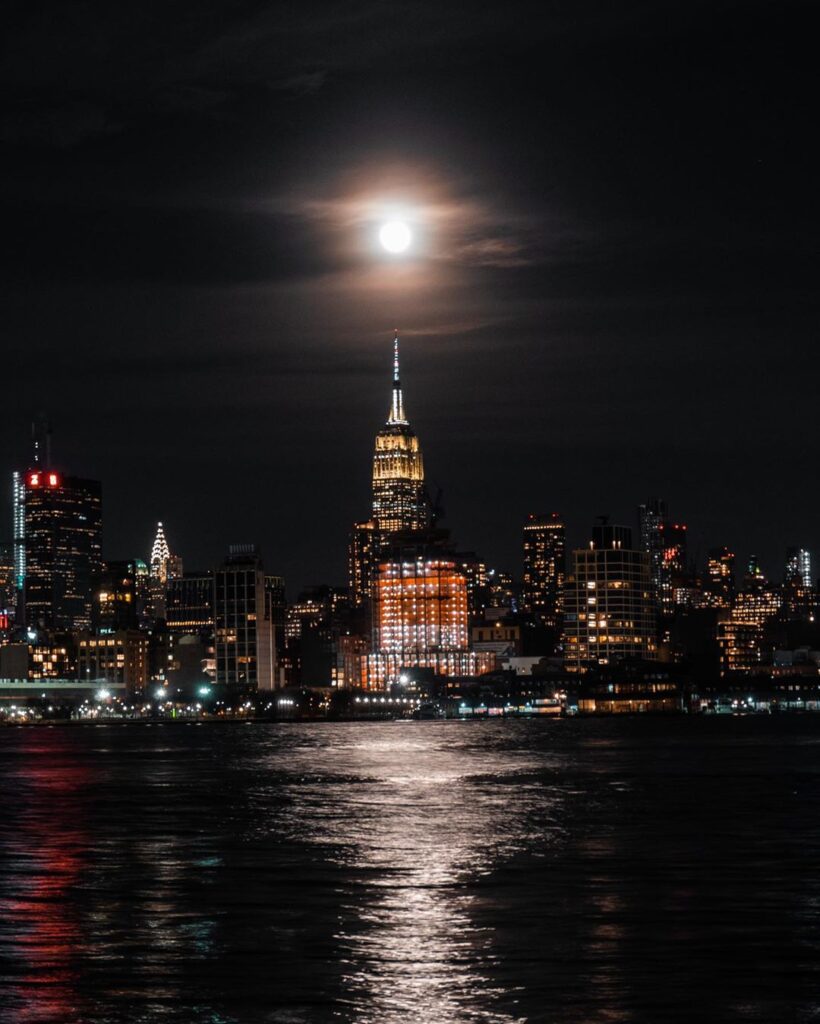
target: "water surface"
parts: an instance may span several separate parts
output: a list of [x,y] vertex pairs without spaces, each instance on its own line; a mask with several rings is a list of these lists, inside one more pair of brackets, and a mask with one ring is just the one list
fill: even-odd
[[800,1022],[820,1019],[820,716],[541,721],[6,728],[0,736],[0,1020],[23,1024],[322,1022],[474,1024],[721,1021]]

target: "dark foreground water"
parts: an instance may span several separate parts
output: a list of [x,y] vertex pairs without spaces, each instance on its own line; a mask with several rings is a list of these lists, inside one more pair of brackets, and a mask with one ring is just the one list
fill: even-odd
[[0,1019],[5,1022],[180,1022],[364,1022],[368,1024],[541,1021],[571,1024],[602,1022],[806,1021],[820,1019],[820,716],[785,718],[638,719],[540,722],[329,724],[262,726],[211,725],[0,730]]

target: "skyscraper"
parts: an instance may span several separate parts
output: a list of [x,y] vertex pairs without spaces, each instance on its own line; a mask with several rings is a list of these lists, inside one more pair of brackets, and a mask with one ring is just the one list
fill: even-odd
[[811,554],[809,550],[803,548],[791,547],[787,549],[784,583],[797,585],[808,590],[812,585],[812,575]]
[[95,632],[102,634],[109,634],[124,630],[136,630],[139,625],[139,605],[137,591],[136,566],[134,561],[105,562],[95,582],[92,605],[92,627]]
[[665,500],[653,497],[638,507],[639,535],[639,548],[649,554],[649,566],[652,594],[657,610],[661,610],[666,578],[664,562],[664,549],[663,530],[668,518],[668,508]]
[[183,574],[183,566],[181,557],[171,553],[165,534],[162,522],[157,522],[157,529],[150,556],[149,590],[150,596],[150,617],[152,621],[162,620],[166,619],[166,591],[169,580],[180,578]]
[[523,610],[529,612],[539,624],[551,629],[557,629],[561,623],[563,591],[565,572],[565,528],[558,513],[547,515],[530,515],[523,529]]
[[735,569],[735,555],[725,546],[710,549],[708,553],[706,577],[703,588],[702,603],[709,607],[727,608],[731,606],[734,595],[735,585],[734,573]]
[[373,520],[354,522],[350,537],[348,553],[348,580],[351,602],[354,609],[360,609],[368,603],[377,559],[377,549],[375,524]]
[[262,562],[253,545],[234,545],[222,566],[214,572],[214,597],[216,681],[241,692],[272,689],[275,684],[275,638],[271,615],[271,603]]
[[166,626],[169,632],[175,634],[194,634],[209,637],[214,633],[214,580],[213,573],[200,572],[187,574],[177,578],[168,580],[166,591]]
[[372,508],[375,527],[382,538],[394,532],[427,529],[430,525],[430,505],[424,484],[424,467],[418,439],[411,428],[404,409],[402,386],[400,382],[398,336],[394,340],[392,393],[390,410],[385,426],[376,434],[372,477],[373,499]]
[[157,529],[150,556],[150,573],[152,578],[164,584],[167,579],[170,550],[166,539],[162,522],[157,522]]
[[493,652],[472,652],[469,647],[467,579],[455,560],[436,547],[421,540],[414,548],[408,541],[386,553],[380,565],[374,588],[374,652],[363,660],[363,679],[366,687],[378,689],[400,681],[405,669],[423,668],[443,676],[474,676],[491,670],[496,664]]
[[812,580],[812,562],[809,550],[790,546],[787,551],[783,590],[784,604],[789,619],[803,619],[814,621],[817,608],[818,596]]
[[593,528],[593,537],[588,548],[574,551],[572,569],[566,580],[564,620],[565,665],[568,670],[580,672],[593,665],[604,665],[626,658],[657,659],[657,650],[649,553],[632,548],[631,529],[604,523]]
[[52,469],[36,467],[14,475],[14,516],[15,574],[21,600],[18,604],[18,622],[22,619],[29,628],[51,631],[66,631],[90,628],[93,581],[102,564],[102,529],[101,486],[99,482],[64,475]]

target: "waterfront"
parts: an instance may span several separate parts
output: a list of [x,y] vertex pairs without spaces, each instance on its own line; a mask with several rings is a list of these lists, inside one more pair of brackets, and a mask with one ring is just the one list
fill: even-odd
[[820,720],[812,716],[538,721],[341,723],[12,729],[0,731],[0,962],[0,1020],[12,1022],[233,1024],[237,1022],[510,1022],[809,1021],[820,1011]]

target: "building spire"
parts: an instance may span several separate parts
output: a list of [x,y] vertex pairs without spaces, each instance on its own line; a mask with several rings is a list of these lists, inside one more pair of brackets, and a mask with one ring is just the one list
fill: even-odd
[[150,575],[154,578],[164,583],[167,579],[168,561],[170,557],[170,553],[164,531],[162,522],[158,522],[156,536],[152,548],[150,559]]
[[405,425],[408,423],[404,412],[402,391],[400,382],[399,359],[399,345],[398,330],[396,330],[393,343],[393,374],[392,397],[390,414],[388,420],[388,425],[392,425],[396,424]]

